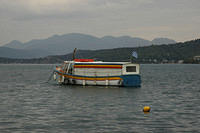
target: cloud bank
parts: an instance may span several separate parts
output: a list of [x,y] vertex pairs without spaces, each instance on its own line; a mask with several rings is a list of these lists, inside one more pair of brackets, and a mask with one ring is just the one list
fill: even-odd
[[155,37],[168,37],[178,41],[182,41],[197,38],[200,36],[200,30],[199,26],[200,22],[200,0],[127,0],[0,0],[0,30],[2,31],[0,34],[0,46],[12,40],[27,41],[36,38],[44,38],[54,34],[62,34],[76,32],[90,34],[98,36],[111,35],[117,36],[126,35],[142,37],[148,39],[152,39]]

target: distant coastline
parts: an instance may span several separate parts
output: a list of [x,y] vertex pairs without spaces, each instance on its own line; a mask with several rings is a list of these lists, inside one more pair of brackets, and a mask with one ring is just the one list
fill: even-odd
[[[187,41],[189,42],[171,44],[165,45],[167,44],[161,45],[155,45],[140,47],[136,47],[116,48],[112,49],[92,50],[78,50],[77,53],[76,58],[88,58],[105,61],[130,61],[132,51],[137,51],[138,55],[138,59],[135,59],[136,62],[146,64],[164,64],[169,63],[176,64],[200,64],[200,39],[195,39],[197,40]],[[61,63],[65,60],[71,60],[72,58],[72,53],[69,53],[71,54],[53,56],[49,56],[42,58],[24,59],[20,59],[4,58],[0,57],[0,63],[3,64],[9,64],[13,63],[22,64],[54,64]]]

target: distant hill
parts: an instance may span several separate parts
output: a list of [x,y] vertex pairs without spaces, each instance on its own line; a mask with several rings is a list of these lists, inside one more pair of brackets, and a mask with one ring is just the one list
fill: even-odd
[[[188,41],[183,43],[179,43],[167,45],[155,45],[140,47],[135,47],[119,48],[111,49],[95,50],[89,51],[83,50],[79,50],[77,53],[77,58],[90,58],[105,61],[130,61],[130,58],[133,51],[137,51],[138,55],[138,57],[137,61],[141,63],[176,63],[181,60],[185,61],[192,60],[194,56],[199,56],[200,54],[200,38],[196,40]],[[72,56],[72,54],[66,54],[68,55],[56,56],[61,60],[70,60]]]
[[[200,54],[200,39],[196,40],[188,41],[183,43],[179,43],[167,45],[154,45],[141,47],[137,47],[117,48],[113,49],[93,50],[78,50],[76,56],[78,58],[90,58],[98,60],[107,61],[130,61],[130,56],[133,51],[137,51],[138,55],[138,59],[134,61],[141,63],[175,63],[184,61],[186,63],[200,63],[193,60],[194,55],[195,56],[199,56]],[[53,56],[49,56],[44,58],[34,59],[22,59],[24,60],[16,59],[12,59],[0,58],[0,63],[61,63],[65,60],[71,60],[72,58],[72,53],[69,54]]]
[[3,46],[6,47],[14,49],[23,49],[25,44],[20,42],[21,41],[14,40],[9,43]]
[[[128,36],[115,37],[111,36],[107,36],[100,38],[94,36],[76,33],[70,33],[72,34],[59,35],[55,35],[46,39],[32,40],[28,42],[24,43],[15,40],[3,46],[5,47],[17,49],[30,50],[28,51],[35,50],[33,51],[38,50],[45,51],[45,52],[36,54],[31,56],[24,53],[24,57],[30,58],[37,57],[41,57],[41,55],[46,56],[51,55],[49,54],[56,55],[61,55],[66,54],[72,52],[74,48],[77,48],[85,50],[90,50],[107,49],[116,48],[129,47],[148,46],[154,43],[154,42],[140,38],[135,38]],[[156,39],[161,41],[157,42],[156,44],[169,44],[176,41],[171,41],[170,39],[166,39],[162,38],[164,39]],[[9,56],[3,55],[5,56],[0,56],[0,57],[4,57],[15,58],[16,56],[10,53]],[[169,40],[169,42],[166,41]]]
[[36,49],[31,50],[21,49],[16,49],[5,47],[0,47],[0,57],[10,58],[23,59],[37,58],[46,56],[47,55],[51,55],[53,54],[44,50]]
[[171,39],[165,38],[156,38],[152,40],[151,43],[155,45],[168,44],[174,44],[177,42]]

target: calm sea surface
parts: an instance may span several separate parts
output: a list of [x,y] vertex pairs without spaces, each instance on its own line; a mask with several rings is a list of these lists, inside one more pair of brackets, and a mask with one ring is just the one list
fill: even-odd
[[[52,133],[114,133],[127,133],[131,132],[140,133],[144,133],[148,132],[153,133],[164,133],[183,132],[194,133],[200,132],[200,65],[141,65],[142,84],[141,88],[106,87],[87,86],[85,87],[79,86],[62,86],[57,84],[53,81],[46,83],[52,71],[54,65],[0,65],[0,133],[20,133],[24,132],[37,133],[41,132]],[[151,107],[151,112],[145,115],[142,110],[146,105]]]

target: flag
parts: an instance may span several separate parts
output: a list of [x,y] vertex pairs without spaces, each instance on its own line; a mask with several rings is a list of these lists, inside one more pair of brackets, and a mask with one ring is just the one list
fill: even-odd
[[132,54],[132,56],[136,58],[137,60],[138,56],[138,55],[136,51],[133,51]]

